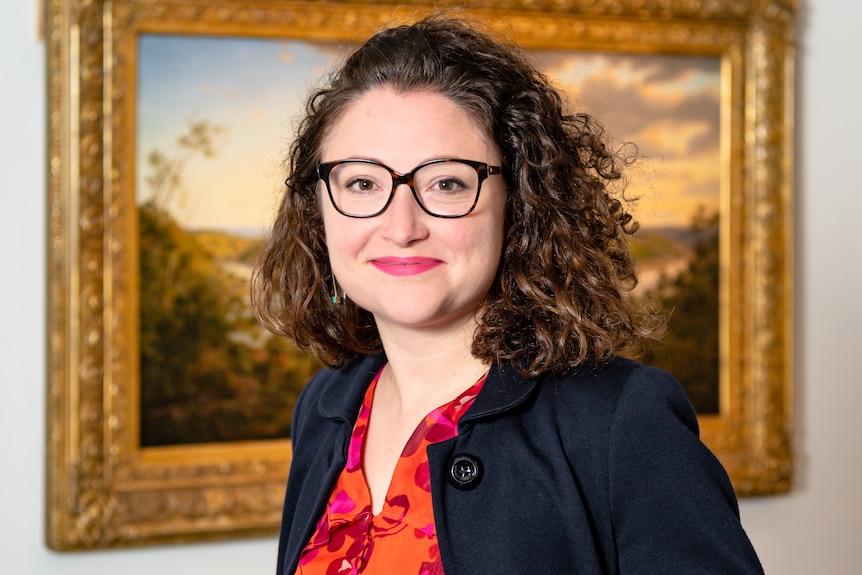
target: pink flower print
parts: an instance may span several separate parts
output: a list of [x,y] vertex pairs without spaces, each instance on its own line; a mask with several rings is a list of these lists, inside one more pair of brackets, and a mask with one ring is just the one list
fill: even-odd
[[418,575],[444,575],[441,558],[439,552],[439,546],[434,543],[429,550],[430,561],[422,563],[418,572]]
[[359,572],[345,559],[337,560],[332,562],[327,570],[327,575],[355,575]]
[[408,440],[403,449],[401,454],[401,458],[407,458],[415,454],[421,445],[423,440],[425,437],[425,431],[427,427],[427,417],[421,421]]
[[426,437],[425,438],[428,443],[436,443],[447,439],[455,435],[454,430],[455,426],[449,421],[445,420],[441,420],[430,425],[426,433]]
[[318,547],[326,544],[330,540],[329,525],[329,514],[325,512],[318,522],[315,534],[311,540],[309,546]]
[[445,575],[442,567],[442,563],[438,560],[433,562],[423,562],[419,570],[418,575]]
[[299,565],[302,566],[307,564],[311,562],[317,555],[319,551],[319,548],[314,548],[303,552],[301,556],[299,561]]
[[424,491],[431,493],[430,476],[430,467],[428,462],[424,460],[421,464],[417,466],[415,476],[415,484]]
[[476,396],[478,392],[474,393],[469,393],[465,395],[460,398],[457,404],[452,406],[453,414],[458,416],[466,404],[467,405],[471,405]]
[[435,525],[432,523],[423,527],[414,529],[414,534],[417,539],[434,539],[436,536],[436,530]]
[[345,490],[341,489],[332,500],[330,507],[330,512],[334,514],[344,514],[348,513],[356,508],[356,504],[350,497]]
[[349,558],[358,556],[370,543],[369,531],[371,527],[370,512],[362,512],[358,515],[349,521],[341,521],[331,529],[331,538],[327,546],[330,551],[337,551],[347,547],[345,555]]
[[348,449],[346,468],[347,472],[355,472],[359,470],[361,465],[361,454],[363,443],[362,439],[364,436],[366,429],[366,424],[361,425],[357,425],[352,435]]
[[394,495],[391,499],[387,499],[387,502],[393,511],[401,510],[398,519],[400,521],[405,517],[410,508],[409,498],[404,494]]

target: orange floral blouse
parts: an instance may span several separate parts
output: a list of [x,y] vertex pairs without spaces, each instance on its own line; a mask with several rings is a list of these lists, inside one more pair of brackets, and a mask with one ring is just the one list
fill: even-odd
[[365,434],[370,415],[374,392],[380,373],[378,373],[366,392],[350,441],[346,465],[335,486],[314,534],[302,553],[296,574],[305,575],[334,575],[412,573],[419,575],[442,575],[443,571],[436,536],[432,505],[429,466],[425,449],[427,445],[447,440],[457,435],[457,422],[472,404],[485,380],[484,376],[460,396],[428,414],[415,430],[405,446],[395,469],[382,510],[377,516],[372,514],[370,495],[362,468],[362,456]]

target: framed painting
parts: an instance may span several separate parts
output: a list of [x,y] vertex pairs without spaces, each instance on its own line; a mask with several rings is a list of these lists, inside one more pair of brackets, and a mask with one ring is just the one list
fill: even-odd
[[523,46],[577,108],[595,114],[619,140],[637,142],[645,159],[630,177],[629,193],[642,198],[636,215],[643,226],[632,242],[642,271],[637,296],[669,311],[669,339],[643,359],[677,374],[698,411],[703,439],[721,459],[741,495],[782,493],[789,488],[792,472],[792,204],[794,1],[743,4],[729,0],[595,3],[584,0],[439,2],[310,2],[279,0],[48,0],[46,28],[49,81],[49,276],[47,542],[55,550],[85,549],[268,534],[276,532],[290,459],[290,418],[296,395],[319,364],[257,327],[247,301],[249,273],[279,197],[283,155],[307,91],[352,44],[385,25],[410,20],[451,3],[454,15],[478,19]]

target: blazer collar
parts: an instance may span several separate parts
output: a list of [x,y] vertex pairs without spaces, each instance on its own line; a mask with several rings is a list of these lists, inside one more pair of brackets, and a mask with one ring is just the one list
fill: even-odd
[[328,385],[318,402],[318,408],[322,416],[333,419],[341,419],[351,423],[355,420],[364,397],[365,392],[373,379],[386,362],[385,354],[381,353],[365,356],[341,370],[332,373],[330,376],[342,380],[335,385]]
[[533,394],[539,382],[539,378],[533,377],[525,379],[509,364],[493,365],[490,370],[486,381],[470,409],[464,415],[460,421],[464,423],[477,420],[510,410],[520,404]]
[[[328,386],[326,391],[321,395],[318,404],[319,411],[324,417],[354,422],[366,390],[375,376],[387,361],[383,352],[366,356],[340,371],[341,384]],[[501,366],[494,365],[490,370],[486,381],[470,409],[462,418],[462,422],[476,420],[509,410],[520,404],[532,394],[538,384],[538,378],[523,379],[508,363]]]

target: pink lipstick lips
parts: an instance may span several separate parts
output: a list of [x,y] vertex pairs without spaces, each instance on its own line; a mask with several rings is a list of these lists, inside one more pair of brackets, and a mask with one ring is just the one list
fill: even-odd
[[426,272],[442,264],[441,260],[423,257],[385,257],[373,259],[370,263],[377,269],[389,275],[402,277],[416,275]]

